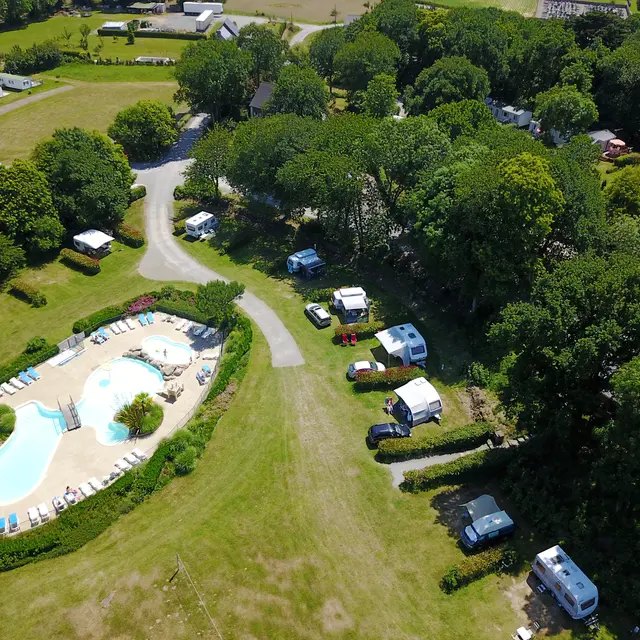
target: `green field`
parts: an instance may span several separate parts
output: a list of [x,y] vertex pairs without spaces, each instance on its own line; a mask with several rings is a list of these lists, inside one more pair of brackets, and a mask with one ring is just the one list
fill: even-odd
[[56,128],[76,126],[83,128],[105,132],[117,113],[124,107],[143,99],[154,99],[173,104],[173,95],[177,85],[169,82],[159,83],[146,82],[134,86],[129,83],[108,83],[78,84],[74,89],[22,107],[0,117],[0,129],[3,134],[0,138],[0,162],[7,163],[14,159],[28,156],[38,141],[52,135]]
[[6,95],[0,99],[0,108],[26,98],[32,95],[43,93],[62,86],[66,84],[58,79],[52,80],[49,78],[38,75],[38,79],[44,80],[43,84],[30,90],[18,92],[6,91]]
[[138,65],[134,66],[114,65],[93,65],[76,63],[62,65],[41,75],[48,77],[60,78],[85,82],[127,82],[131,83],[148,82],[170,82],[174,79],[172,67]]

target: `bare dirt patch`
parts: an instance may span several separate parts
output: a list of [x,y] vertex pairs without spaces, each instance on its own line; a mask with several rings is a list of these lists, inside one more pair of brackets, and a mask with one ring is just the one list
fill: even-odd
[[323,631],[328,634],[341,633],[354,628],[354,624],[353,620],[339,600],[334,598],[326,601],[321,612],[321,618]]

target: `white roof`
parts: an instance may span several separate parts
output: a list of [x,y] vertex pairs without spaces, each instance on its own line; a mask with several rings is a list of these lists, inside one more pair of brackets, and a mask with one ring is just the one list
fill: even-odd
[[514,524],[512,520],[505,511],[498,511],[484,516],[474,521],[472,525],[478,535],[481,536]]
[[615,139],[616,135],[609,130],[601,130],[591,131],[587,134],[596,142],[604,141],[606,142]]
[[[401,387],[395,390],[396,395],[402,400],[410,410],[414,416],[418,416],[424,412],[431,413],[437,413],[442,407],[441,399],[437,391],[426,378],[421,377],[410,381]],[[439,404],[438,409],[429,405],[434,405]]]
[[202,211],[197,214],[186,220],[186,224],[197,226],[215,217],[213,214],[206,212]]
[[411,349],[415,347],[421,346],[425,347],[424,355],[426,356],[426,344],[424,339],[411,322],[401,325],[397,325],[377,333],[376,336],[382,345],[389,354],[403,358],[403,353],[407,348]]
[[91,229],[72,237],[74,241],[78,241],[93,249],[97,249],[106,244],[114,240],[114,238],[99,230]]
[[126,26],[126,22],[122,21],[108,21],[104,23],[103,22],[102,28],[105,29],[124,29]]
[[210,16],[214,14],[215,13],[211,10],[207,10],[203,12],[196,18],[196,22],[203,22],[207,20]]
[[360,287],[353,287],[349,288],[343,288],[333,292],[334,299],[341,301],[344,309],[348,311],[352,310],[367,309],[368,307],[365,290]]
[[575,597],[579,604],[593,597],[597,596],[597,588],[593,583],[559,546],[556,545],[546,550],[537,554],[536,558],[548,569],[552,571],[555,577],[565,588],[570,593]]

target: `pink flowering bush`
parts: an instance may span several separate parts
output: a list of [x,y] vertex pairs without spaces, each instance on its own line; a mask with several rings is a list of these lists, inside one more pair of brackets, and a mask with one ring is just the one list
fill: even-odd
[[138,313],[146,309],[152,305],[157,301],[157,297],[147,296],[142,296],[139,298],[128,307],[128,311],[131,313]]

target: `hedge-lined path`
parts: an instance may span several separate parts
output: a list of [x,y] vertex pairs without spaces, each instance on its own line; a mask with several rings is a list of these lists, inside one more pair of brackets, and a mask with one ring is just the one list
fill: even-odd
[[[172,214],[173,190],[184,181],[182,174],[189,161],[186,156],[189,149],[199,137],[206,123],[206,116],[200,114],[191,120],[180,140],[160,163],[139,166],[138,180],[148,188],[145,203],[146,230],[148,243],[147,251],[138,268],[142,275],[154,280],[183,281],[205,283],[211,280],[228,280],[200,263],[179,248],[173,236],[170,218]],[[286,367],[304,364],[304,359],[293,337],[276,313],[265,302],[247,290],[239,302],[239,306],[251,317],[265,336],[270,348],[273,367]]]
[[26,105],[48,98],[54,95],[68,91],[75,87],[71,85],[67,85],[36,94],[0,107],[0,116]]

